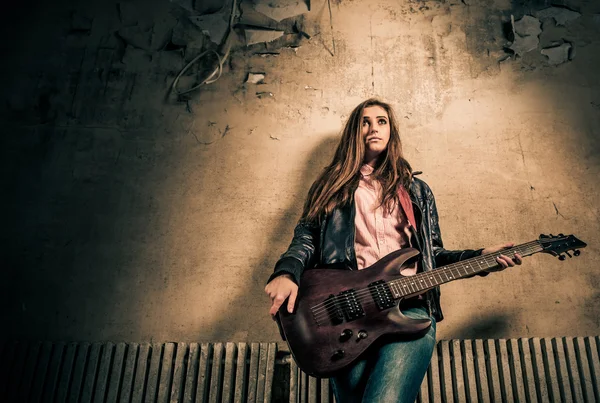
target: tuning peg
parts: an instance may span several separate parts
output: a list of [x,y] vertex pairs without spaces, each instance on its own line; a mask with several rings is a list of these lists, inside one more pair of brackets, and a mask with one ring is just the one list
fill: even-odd
[[576,249],[573,251],[574,256],[579,256],[581,254],[580,250]]
[[540,234],[540,238],[548,238],[548,236],[544,234]]
[[566,258],[564,255],[560,254],[558,257],[559,260],[564,261]]
[[568,251],[565,251],[565,253],[570,259],[572,257],[571,254],[570,255]]
[[563,233],[559,233],[558,236],[560,237],[564,237],[564,234]]

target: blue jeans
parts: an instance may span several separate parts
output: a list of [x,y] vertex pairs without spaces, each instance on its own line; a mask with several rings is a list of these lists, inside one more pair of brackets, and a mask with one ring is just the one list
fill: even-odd
[[[365,357],[346,369],[331,380],[334,394],[338,403],[362,402],[405,403],[414,403],[430,362],[435,344],[436,324],[432,317],[432,325],[428,332],[425,336],[414,340],[393,342],[382,345],[379,349],[369,352]],[[425,308],[416,307],[401,311],[409,318],[430,318]]]

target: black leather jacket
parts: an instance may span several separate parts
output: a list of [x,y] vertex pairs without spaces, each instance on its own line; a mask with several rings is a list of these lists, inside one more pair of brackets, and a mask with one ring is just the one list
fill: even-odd
[[[288,249],[276,263],[275,270],[269,281],[279,275],[286,273],[291,274],[298,285],[303,270],[316,266],[343,267],[353,270],[357,270],[357,264],[354,246],[355,227],[354,229],[355,205],[352,201],[346,205],[336,209],[318,225],[309,225],[300,221],[294,231],[294,236]],[[480,255],[483,250],[448,250],[444,249],[439,227],[436,205],[432,191],[424,181],[413,177],[409,192],[415,215],[417,231],[413,228],[412,240],[413,246],[421,251],[419,266],[419,271],[427,271],[476,256]],[[440,291],[438,286],[424,294],[431,314],[438,322],[442,320],[443,316],[440,304]]]

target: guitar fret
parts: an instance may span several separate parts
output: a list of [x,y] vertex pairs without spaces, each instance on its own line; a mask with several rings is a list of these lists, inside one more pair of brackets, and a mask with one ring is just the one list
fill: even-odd
[[481,270],[482,268],[480,263],[479,260],[475,260],[475,261],[477,264],[479,269]]

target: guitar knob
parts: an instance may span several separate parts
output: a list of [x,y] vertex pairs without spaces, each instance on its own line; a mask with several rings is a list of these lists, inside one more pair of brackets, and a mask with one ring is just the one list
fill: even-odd
[[360,330],[357,335],[358,340],[363,339],[367,338],[368,334],[365,330]]
[[331,358],[332,358],[332,360],[336,361],[344,357],[345,353],[344,350],[340,349],[334,352]]
[[350,339],[353,333],[351,329],[344,329],[341,333],[339,337],[340,342],[344,342]]
[[563,261],[567,258],[565,256],[561,254],[561,255],[558,256],[558,259],[562,261]]
[[574,253],[573,251],[574,256],[579,256],[581,252],[579,251],[581,250],[576,250],[578,249],[574,250]]

